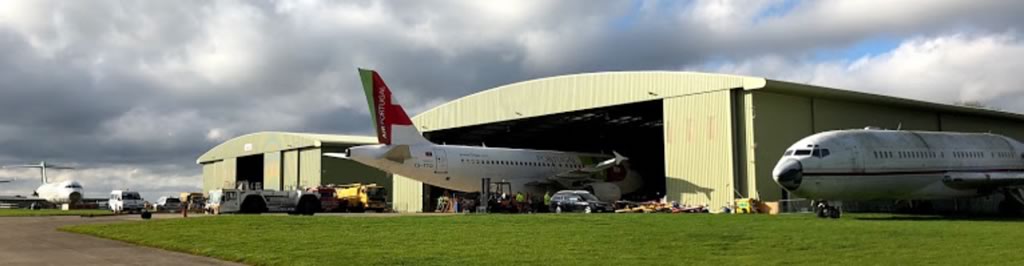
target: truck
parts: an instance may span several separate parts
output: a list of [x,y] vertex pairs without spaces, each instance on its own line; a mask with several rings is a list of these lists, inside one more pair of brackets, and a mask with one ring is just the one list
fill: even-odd
[[203,212],[206,200],[202,192],[183,192],[179,194],[182,206],[186,211],[193,212]]
[[108,205],[111,211],[115,213],[132,212],[140,212],[145,208],[145,204],[142,198],[138,192],[126,190],[113,190],[109,196]]
[[163,196],[158,199],[156,203],[154,203],[152,207],[154,212],[175,212],[179,211],[183,207],[182,203],[179,198],[173,197]]
[[386,195],[384,187],[373,183],[369,184],[355,183],[343,185],[337,187],[337,196],[339,203],[338,209],[351,212],[363,212],[367,210],[382,212],[387,209]]
[[335,188],[328,186],[320,186],[316,187],[307,188],[307,192],[318,194],[320,199],[321,209],[322,211],[327,212],[335,211],[339,205],[339,201],[337,197],[337,192]]
[[255,214],[267,212],[285,212],[292,214],[312,215],[321,210],[319,195],[301,190],[283,191],[259,190],[231,189],[217,189],[209,191],[209,196],[207,200],[206,207],[207,212],[215,214],[228,213],[238,213]]

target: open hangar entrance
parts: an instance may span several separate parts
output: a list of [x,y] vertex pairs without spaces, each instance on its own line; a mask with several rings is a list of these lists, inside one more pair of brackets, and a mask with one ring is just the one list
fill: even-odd
[[238,184],[242,184],[246,186],[250,189],[262,190],[264,181],[264,156],[260,155],[250,155],[250,156],[237,157],[235,183]]
[[[635,171],[643,178],[644,184],[642,189],[626,195],[622,198],[632,200],[649,200],[659,198],[665,194],[664,156],[662,110],[662,104],[660,100],[642,102],[513,120],[428,132],[423,135],[435,143],[462,145],[566,151],[611,155],[615,151],[629,158],[628,165],[630,171]],[[437,189],[431,189],[430,198],[436,198]]]
[[428,138],[441,143],[604,153],[618,152],[630,158],[630,167],[645,179],[644,189],[627,197],[638,200],[660,198],[691,205],[723,206],[731,204],[734,198],[750,196],[746,170],[743,146],[744,115],[743,90],[764,86],[765,79],[738,76],[683,72],[653,71],[649,72],[614,72],[567,75],[515,83],[480,92],[441,105],[412,118],[417,126]]

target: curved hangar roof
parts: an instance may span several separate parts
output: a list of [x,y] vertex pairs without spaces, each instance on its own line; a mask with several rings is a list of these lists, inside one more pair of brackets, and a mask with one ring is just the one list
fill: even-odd
[[420,130],[425,132],[534,117],[566,112],[596,108],[732,89],[757,90],[863,102],[879,103],[957,113],[964,113],[1007,118],[1024,121],[1024,115],[999,111],[948,105],[809,85],[744,76],[690,72],[664,71],[642,71],[638,72],[603,72],[565,75],[518,82],[475,93],[446,103],[426,111],[413,118]]
[[347,146],[371,144],[377,144],[377,137],[302,133],[282,132],[258,132],[237,137],[226,141],[206,152],[197,159],[197,164],[221,160],[228,158],[240,157],[284,150],[291,150],[307,148],[316,148],[326,146]]

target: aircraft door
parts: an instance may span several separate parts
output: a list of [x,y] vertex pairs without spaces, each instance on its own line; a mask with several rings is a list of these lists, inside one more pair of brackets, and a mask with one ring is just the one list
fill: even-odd
[[850,165],[854,172],[859,173],[863,173],[865,170],[864,159],[860,157],[861,155],[859,151],[860,149],[856,147],[852,148],[845,149],[849,153],[850,159]]
[[447,162],[446,151],[443,149],[433,149],[433,155],[435,162],[435,168],[434,174],[448,174],[447,167]]

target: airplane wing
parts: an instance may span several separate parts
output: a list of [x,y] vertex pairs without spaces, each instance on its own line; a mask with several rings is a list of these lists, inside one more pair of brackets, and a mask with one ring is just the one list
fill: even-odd
[[963,188],[986,188],[1001,187],[1024,186],[1024,172],[946,172],[943,182],[952,187]]
[[629,160],[628,158],[618,153],[613,151],[614,157],[598,163],[594,165],[584,167],[557,174],[548,178],[550,180],[564,184],[571,183],[576,183],[582,181],[598,181],[593,178],[595,174],[600,173],[612,167],[620,165],[624,162]]
[[[41,166],[39,165],[7,165],[0,167],[1,168],[5,169],[24,168],[38,168]],[[46,167],[49,168],[51,167]]]
[[41,198],[35,197],[30,197],[10,196],[0,196],[0,202],[15,202],[26,201],[30,202],[35,201],[44,201],[46,200]]
[[324,153],[323,156],[328,157],[343,159],[351,159],[344,153]]

